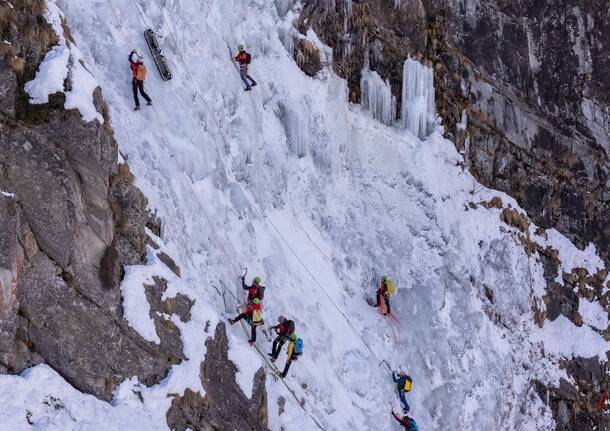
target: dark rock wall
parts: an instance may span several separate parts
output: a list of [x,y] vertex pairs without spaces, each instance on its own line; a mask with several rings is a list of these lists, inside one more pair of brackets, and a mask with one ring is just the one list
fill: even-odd
[[201,367],[200,378],[206,393],[204,397],[187,389],[183,396],[175,398],[170,409],[167,413],[167,422],[172,430],[179,431],[190,429],[201,431],[231,430],[250,431],[262,431],[267,430],[267,419],[268,415],[267,398],[265,386],[265,371],[261,369],[255,374],[253,392],[251,399],[247,398],[235,381],[236,367],[228,358],[228,342],[224,323],[219,323],[216,328],[214,338],[209,338],[206,342],[207,351],[205,360]]

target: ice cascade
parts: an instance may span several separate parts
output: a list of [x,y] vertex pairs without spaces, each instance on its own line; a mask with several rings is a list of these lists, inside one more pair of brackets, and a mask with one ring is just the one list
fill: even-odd
[[396,99],[392,94],[391,88],[388,82],[383,80],[378,73],[367,68],[362,70],[362,74],[360,82],[361,96],[361,102],[362,108],[369,111],[375,119],[387,125],[392,125],[396,118]]
[[292,153],[299,158],[305,157],[307,154],[310,147],[311,138],[310,134],[309,119],[305,113],[308,112],[304,109],[298,110],[288,106],[282,106],[283,113],[282,117],[287,137],[288,145]]
[[405,60],[403,71],[402,110],[401,118],[403,127],[410,131],[419,138],[422,139],[430,134],[436,122],[433,70],[415,60],[409,58]]

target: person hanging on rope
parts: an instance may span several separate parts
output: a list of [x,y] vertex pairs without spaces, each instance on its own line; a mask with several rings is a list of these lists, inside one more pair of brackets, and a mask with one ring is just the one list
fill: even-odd
[[283,378],[286,377],[292,362],[297,360],[301,355],[303,351],[303,340],[293,333],[290,337],[290,341],[288,345],[287,352],[287,358],[285,366],[283,372],[279,375]]
[[276,331],[277,335],[273,342],[272,348],[272,352],[268,354],[271,358],[271,362],[275,362],[282,348],[286,341],[288,341],[295,330],[295,324],[293,320],[289,320],[282,316],[281,315],[278,319],[279,324],[275,326],[271,327],[271,329]]
[[412,418],[405,414],[402,418],[396,413],[395,413],[393,409],[391,409],[391,414],[397,422],[403,426],[405,431],[418,431],[418,427],[415,420]]
[[[148,96],[144,90],[144,82],[146,78],[146,74],[147,72],[146,67],[144,64],[143,58],[138,55],[133,49],[128,58],[130,63],[130,67],[132,72],[132,84],[133,94],[135,105],[134,111],[140,110],[140,105],[138,95],[138,90],[147,102],[147,105],[152,105],[152,99]],[[134,54],[137,55],[137,60],[133,59]]]
[[248,73],[249,66],[251,62],[251,54],[247,53],[243,44],[239,44],[238,47],[239,54],[231,59],[238,62],[240,66],[240,76],[246,87],[245,91],[249,91],[258,84],[256,82]]
[[381,303],[382,297],[385,303],[386,311],[382,314],[387,315],[391,314],[390,297],[395,291],[394,286],[390,279],[385,275],[381,277],[381,283],[379,288],[376,293],[376,306],[379,307]]
[[392,375],[393,380],[396,384],[399,398],[403,406],[403,411],[406,415],[409,411],[410,407],[406,399],[406,393],[411,391],[412,382],[412,378],[403,371],[397,372],[393,370]]
[[258,298],[254,298],[251,304],[250,304],[234,319],[229,319],[230,324],[233,325],[245,317],[251,327],[251,337],[249,341],[251,345],[256,343],[257,334],[256,333],[256,328],[264,324],[262,310],[261,302]]
[[264,299],[264,294],[266,287],[260,284],[262,279],[258,276],[253,278],[251,286],[245,285],[245,275],[241,277],[242,288],[248,292],[248,304],[251,304],[254,299],[257,298],[261,301]]

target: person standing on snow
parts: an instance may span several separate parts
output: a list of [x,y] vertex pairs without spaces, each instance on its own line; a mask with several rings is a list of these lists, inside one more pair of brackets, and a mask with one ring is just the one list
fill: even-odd
[[248,73],[249,66],[251,62],[251,55],[245,51],[244,45],[240,44],[238,47],[239,54],[231,59],[238,62],[240,66],[240,76],[246,87],[245,91],[250,91],[252,87],[257,85],[256,81],[251,77]]
[[270,328],[273,330],[275,330],[278,335],[273,342],[272,351],[269,355],[271,357],[271,361],[275,362],[282,348],[286,341],[288,341],[295,330],[295,325],[293,320],[288,320],[281,316],[278,319],[279,324]]
[[394,288],[393,284],[388,277],[384,275],[381,278],[381,284],[379,288],[376,293],[376,306],[379,307],[381,303],[382,297],[385,303],[386,309],[383,315],[387,315],[391,314],[390,297],[394,292]]
[[416,423],[415,420],[407,415],[405,415],[401,418],[397,413],[395,413],[392,408],[391,413],[392,415],[397,422],[403,426],[405,431],[418,431],[418,428]]
[[256,343],[257,334],[256,333],[256,328],[259,326],[264,324],[262,313],[261,301],[257,298],[254,298],[251,304],[250,304],[244,309],[242,313],[238,315],[235,319],[229,319],[230,324],[233,325],[245,317],[251,326],[251,337],[249,341],[251,345]]
[[297,360],[301,356],[303,347],[303,341],[297,335],[293,333],[290,337],[290,341],[288,345],[287,352],[287,358],[285,366],[283,372],[279,375],[283,378],[286,377],[292,362]]
[[252,279],[252,285],[249,286],[245,284],[245,276],[241,277],[242,284],[242,288],[248,292],[248,304],[251,304],[254,299],[257,298],[261,301],[264,299],[264,294],[266,287],[261,285],[261,278],[257,276]]
[[147,105],[152,105],[151,99],[144,90],[144,83],[146,76],[147,71],[143,61],[142,57],[138,56],[137,60],[133,59],[134,54],[138,54],[133,49],[128,58],[130,63],[130,67],[132,72],[132,84],[133,94],[135,105],[134,111],[140,110],[140,105],[138,95],[138,90],[147,102]]
[[403,411],[405,414],[409,412],[410,408],[405,396],[406,392],[411,392],[412,378],[403,371],[397,372],[393,370],[392,375],[393,380],[396,384],[397,389],[400,400],[403,406]]

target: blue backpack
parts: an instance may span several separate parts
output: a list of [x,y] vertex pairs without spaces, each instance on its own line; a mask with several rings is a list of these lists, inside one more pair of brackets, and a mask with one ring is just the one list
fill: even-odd
[[298,338],[295,342],[294,350],[293,352],[293,356],[297,357],[301,355],[303,351],[303,340],[300,338]]
[[418,431],[418,427],[414,419],[409,417],[407,425],[405,429],[409,431]]

